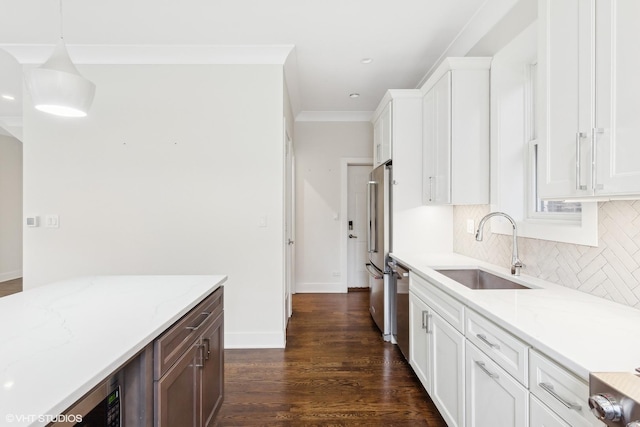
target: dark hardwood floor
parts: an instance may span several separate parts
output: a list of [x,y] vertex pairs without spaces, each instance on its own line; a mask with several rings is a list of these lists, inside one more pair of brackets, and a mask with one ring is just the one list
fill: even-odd
[[287,349],[245,350],[225,350],[225,399],[214,426],[416,426],[445,427],[446,425],[397,347],[383,341],[368,312],[368,292],[353,292],[346,294],[298,294],[293,297],[294,312],[287,329]]
[[23,291],[22,290],[22,277],[17,279],[9,280],[8,281],[0,282],[0,297],[9,295]]

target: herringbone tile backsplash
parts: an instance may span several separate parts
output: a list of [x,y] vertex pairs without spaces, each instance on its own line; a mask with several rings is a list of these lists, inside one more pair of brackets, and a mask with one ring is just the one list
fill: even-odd
[[[598,206],[598,222],[599,246],[595,247],[518,237],[519,255],[525,266],[523,273],[634,307],[640,308],[640,200],[628,201],[600,202]],[[477,225],[481,218],[489,212],[489,205],[454,206],[454,252],[486,261],[497,265],[509,267],[511,258],[511,236],[489,233],[490,228],[486,227],[484,242],[476,242],[473,235],[466,232],[466,220],[472,217]]]

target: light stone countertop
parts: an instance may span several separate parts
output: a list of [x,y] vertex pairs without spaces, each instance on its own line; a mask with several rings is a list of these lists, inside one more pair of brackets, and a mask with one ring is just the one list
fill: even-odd
[[45,420],[33,419],[41,415],[52,416],[60,414],[95,386],[110,375],[225,282],[227,276],[213,275],[209,276],[108,276],[86,277],[57,282],[0,299],[0,426],[39,426],[48,424]]
[[[538,350],[573,371],[578,376],[588,382],[590,372],[624,371],[631,372],[640,365],[640,310],[523,274],[519,277],[511,276],[508,269],[457,254],[418,254],[392,253],[392,257],[470,308],[481,314]],[[535,289],[517,290],[472,290],[439,273],[434,269],[459,268],[470,268],[477,267]]]

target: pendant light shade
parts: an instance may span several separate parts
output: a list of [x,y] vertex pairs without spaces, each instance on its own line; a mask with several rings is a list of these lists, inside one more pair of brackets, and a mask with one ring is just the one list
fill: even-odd
[[51,57],[42,65],[27,72],[26,80],[35,109],[58,116],[75,117],[82,117],[86,116],[94,98],[95,90],[95,85],[80,74],[70,59],[63,39],[61,37]]

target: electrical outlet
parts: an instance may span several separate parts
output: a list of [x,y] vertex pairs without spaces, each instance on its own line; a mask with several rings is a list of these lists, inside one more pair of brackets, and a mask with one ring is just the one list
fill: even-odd
[[467,219],[467,224],[466,229],[467,233],[472,234],[476,233],[475,232],[474,221],[473,219]]

